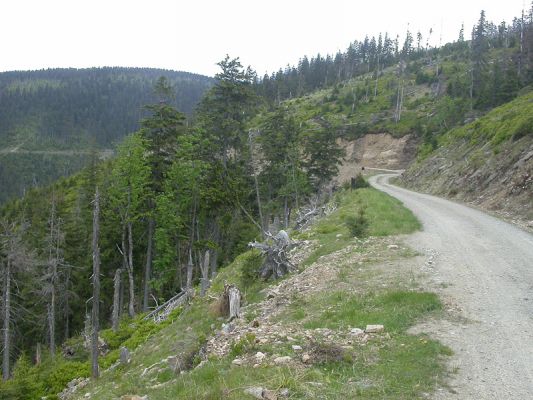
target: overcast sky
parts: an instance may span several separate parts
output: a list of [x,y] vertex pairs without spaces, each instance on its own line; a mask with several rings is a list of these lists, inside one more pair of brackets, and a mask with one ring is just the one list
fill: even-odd
[[363,39],[365,34],[377,35],[381,32],[404,35],[408,25],[413,34],[420,30],[426,40],[430,28],[433,28],[432,41],[437,45],[442,34],[442,43],[456,39],[462,22],[465,22],[465,34],[467,38],[482,8],[486,11],[488,19],[498,23],[519,16],[524,5],[529,6],[530,0],[390,0],[309,0],[305,1],[287,0],[256,1],[250,0],[0,0],[0,71],[38,69],[53,67],[131,66],[164,68],[213,75],[217,72],[216,63],[227,54],[233,57],[240,57],[243,64],[252,66],[259,74],[274,71],[290,63],[295,64],[301,56],[331,53],[344,49],[355,39]]

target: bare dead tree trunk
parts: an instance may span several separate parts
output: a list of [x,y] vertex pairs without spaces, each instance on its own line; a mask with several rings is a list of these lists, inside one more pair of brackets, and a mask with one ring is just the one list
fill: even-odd
[[53,195],[51,212],[49,222],[49,257],[48,261],[49,267],[49,278],[48,286],[50,298],[47,307],[48,330],[49,336],[49,346],[52,359],[55,357],[56,347],[55,336],[56,306],[56,294],[58,283],[58,265],[60,261],[60,247],[61,235],[56,210],[56,204],[55,195]]
[[237,287],[233,286],[230,286],[228,290],[229,304],[229,319],[231,320],[235,318],[239,318],[240,317],[240,313],[241,295],[240,291]]
[[374,91],[374,99],[378,98],[377,97],[378,87],[379,77],[380,59],[380,55],[378,52],[377,64],[376,73],[376,77]]
[[114,277],[114,291],[113,295],[112,318],[112,328],[115,333],[118,329],[120,314],[120,293],[122,284],[121,283],[122,272],[122,268],[117,268]]
[[3,381],[7,381],[10,376],[10,331],[11,309],[11,262],[10,257],[8,254],[6,265],[4,272],[3,308],[3,358],[2,371]]
[[201,265],[201,272],[202,276],[201,285],[201,296],[205,296],[206,292],[209,287],[209,276],[210,258],[210,254],[209,250],[206,250],[205,253],[204,257],[203,262]]
[[193,266],[192,253],[192,249],[190,249],[189,252],[189,257],[187,266],[187,270],[186,289],[189,290],[192,286],[193,270],[194,264]]
[[150,216],[148,224],[148,236],[146,261],[145,270],[144,284],[143,297],[143,310],[145,313],[148,309],[148,302],[150,290],[150,286],[151,272],[153,252],[152,253],[153,239],[155,220]]
[[92,339],[91,343],[92,365],[92,378],[99,378],[99,367],[98,363],[99,349],[99,312],[100,290],[100,261],[99,238],[99,231],[100,197],[98,188],[96,186],[93,213],[93,235],[92,240],[93,274],[93,287],[92,310]]
[[70,268],[66,270],[65,283],[65,309],[64,307],[65,315],[64,338],[65,340],[69,338],[70,336],[70,301],[69,303],[70,294],[69,290],[70,284]]
[[[211,277],[212,279],[216,277],[217,273],[218,255],[218,249],[214,249],[212,252],[212,256],[210,258]],[[220,230],[217,222],[215,219],[214,225],[213,236],[213,240],[216,244],[218,247],[220,240]]]
[[288,202],[287,197],[284,197],[284,212],[283,216],[284,220],[284,228],[287,229],[288,229],[289,223],[289,213]]
[[55,345],[55,291],[53,291],[51,297],[51,301],[47,308],[48,323],[49,333],[49,338],[50,342],[49,344],[50,348],[50,352],[52,359],[55,357],[56,346]]
[[[120,251],[123,257],[123,262],[124,268],[128,275],[128,288],[129,292],[128,305],[128,314],[131,318],[135,316],[135,310],[134,306],[135,302],[134,279],[133,270],[133,261],[132,250],[133,246],[132,231],[132,222],[128,222],[123,225],[121,245]],[[123,285],[120,285],[120,290],[123,294]],[[126,233],[128,237],[128,245],[126,245]]]
[[254,133],[251,129],[249,132],[249,140],[250,156],[252,175],[253,175],[256,195],[256,200],[257,202],[260,221],[261,232],[263,233],[265,231],[264,228],[265,221],[263,217],[259,188],[257,176],[255,170],[253,155],[253,139]]
[[133,244],[132,223],[130,220],[127,224],[128,240],[128,257],[126,265],[128,276],[129,292],[128,313],[130,317],[135,317],[135,296],[134,281],[133,258]]
[[224,284],[224,290],[221,296],[221,310],[223,314],[228,316],[230,321],[236,318],[240,318],[241,294],[240,290],[234,285]]
[[41,364],[42,357],[41,350],[41,343],[37,343],[36,348],[35,361],[35,365],[38,366]]

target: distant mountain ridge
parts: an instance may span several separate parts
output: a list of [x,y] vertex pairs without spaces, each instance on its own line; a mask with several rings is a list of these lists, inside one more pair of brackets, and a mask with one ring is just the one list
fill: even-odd
[[179,110],[190,115],[204,93],[214,82],[213,78],[192,73],[150,68],[103,67],[86,69],[62,68],[33,71],[0,72],[0,188],[0,203],[10,198],[20,196],[29,188],[48,184],[60,177],[74,173],[90,162],[90,152],[107,152],[126,135],[138,129],[140,120],[145,116],[143,106],[157,101],[153,91],[155,80],[164,75],[176,90],[173,105]]
[[143,116],[142,106],[154,102],[153,87],[155,80],[161,76],[166,76],[175,88],[175,107],[186,114],[191,113],[204,92],[212,83],[212,78],[192,73],[148,68],[134,68],[107,67],[83,69],[51,69],[35,71],[17,71],[0,73],[0,147],[9,144],[20,145],[25,139],[32,138],[33,143],[24,143],[23,148],[36,145],[41,149],[43,144],[50,144],[53,148],[76,146],[89,138],[99,146],[107,146],[128,133],[137,129],[139,118]]

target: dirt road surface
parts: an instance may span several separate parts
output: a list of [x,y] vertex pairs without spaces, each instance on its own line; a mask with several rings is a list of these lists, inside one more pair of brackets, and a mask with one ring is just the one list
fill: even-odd
[[438,399],[533,399],[533,235],[477,210],[433,196],[421,194],[391,185],[387,182],[393,174],[373,176],[370,181],[373,186],[397,198],[413,211],[423,225],[423,230],[408,239],[409,244],[420,252],[433,255],[429,265],[430,279],[437,284],[446,304],[456,304],[460,317],[428,322],[418,327],[454,350],[450,366],[457,372],[451,375],[450,389],[442,389],[434,396]]

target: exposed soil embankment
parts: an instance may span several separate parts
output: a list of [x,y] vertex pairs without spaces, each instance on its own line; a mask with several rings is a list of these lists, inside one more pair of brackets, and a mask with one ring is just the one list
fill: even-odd
[[533,228],[533,139],[531,135],[515,141],[511,140],[501,145],[496,152],[489,143],[481,144],[473,144],[467,140],[459,141],[439,149],[422,162],[413,164],[402,176],[400,183],[409,188],[430,193],[473,204],[511,219],[523,226]]
[[378,134],[369,134],[353,141],[341,140],[338,142],[346,151],[345,159],[339,169],[338,180],[341,182],[348,181],[360,171],[362,167],[367,167],[389,169],[404,169],[413,159],[416,153],[417,141],[415,137],[411,135],[396,138],[387,133],[380,133]]

